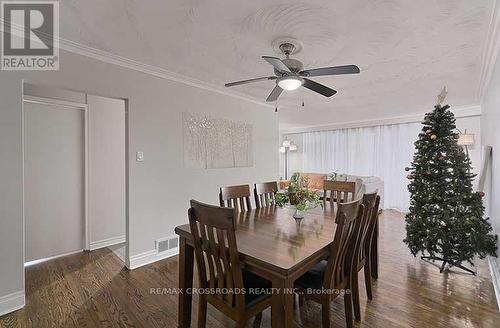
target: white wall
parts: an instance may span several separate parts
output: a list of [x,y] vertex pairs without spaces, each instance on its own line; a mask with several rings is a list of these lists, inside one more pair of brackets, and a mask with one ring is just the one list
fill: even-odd
[[25,229],[26,243],[25,262],[47,258],[81,250],[84,248],[84,147],[85,143],[84,122],[84,111],[80,109],[44,104],[25,102],[24,107],[24,138],[25,220]]
[[[129,256],[133,257],[154,250],[155,239],[174,235],[174,226],[187,223],[187,211],[189,198],[217,204],[218,186],[278,179],[278,124],[277,117],[272,109],[210,91],[155,77],[81,56],[61,51],[61,70],[57,72],[0,72],[0,161],[0,213],[1,217],[0,240],[0,296],[23,289],[23,250],[21,124],[22,79],[37,84],[45,84],[117,98],[128,99],[129,177]],[[255,155],[254,166],[247,168],[201,170],[183,168],[182,115],[184,111],[197,112],[253,124]],[[144,151],[145,162],[135,162],[135,151]]]
[[125,100],[89,95],[87,99],[89,118],[89,215],[89,234],[90,250],[125,240],[126,206],[126,171],[125,162],[126,158],[125,149]]
[[[482,141],[483,145],[487,145],[492,146],[492,153],[491,180],[489,181],[490,193],[485,196],[489,198],[490,207],[488,210],[495,233],[500,234],[500,150],[500,62],[500,55],[497,59],[492,77],[482,103]],[[500,267],[500,258],[497,260]]]
[[20,80],[9,81],[15,74],[0,71],[0,92],[2,101],[0,103],[0,154],[0,176],[1,180],[0,187],[0,296],[9,295],[24,289],[23,273],[24,269],[23,239],[22,186],[22,135],[21,124],[22,85]]

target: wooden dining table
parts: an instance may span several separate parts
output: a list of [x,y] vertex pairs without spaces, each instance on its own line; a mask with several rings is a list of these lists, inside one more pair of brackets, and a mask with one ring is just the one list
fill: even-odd
[[[320,261],[327,258],[329,254],[329,246],[333,241],[335,233],[335,208],[328,204],[323,208],[319,207],[308,211],[304,219],[297,223],[293,217],[294,209],[287,207],[280,208],[275,206],[271,206],[240,213],[236,215],[236,237],[240,260],[243,268],[269,280],[273,286],[271,316],[272,328],[285,327],[293,327],[294,296],[292,292],[295,280]],[[178,326],[182,328],[191,327],[192,293],[187,293],[193,286],[194,258],[193,242],[189,224],[176,227],[175,231],[179,236],[179,283]],[[376,250],[371,260],[373,271],[373,277],[377,278],[378,256]],[[378,242],[377,233],[372,242],[375,249]]]

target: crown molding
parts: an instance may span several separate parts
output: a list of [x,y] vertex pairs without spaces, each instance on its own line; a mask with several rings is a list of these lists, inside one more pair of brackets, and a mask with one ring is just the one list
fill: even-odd
[[[280,134],[293,134],[310,132],[327,131],[342,129],[355,128],[369,127],[387,125],[410,123],[421,122],[425,116],[425,112],[422,113],[404,116],[390,117],[374,120],[365,120],[353,121],[324,125],[316,125],[296,128],[280,130]],[[481,107],[478,105],[472,105],[470,106],[463,106],[452,108],[452,112],[454,113],[456,118],[460,118],[480,116],[481,114]]]
[[257,99],[234,91],[229,91],[225,88],[183,75],[155,66],[147,64],[124,57],[91,47],[69,40],[60,38],[60,49],[97,60],[144,73],[152,76],[180,83],[194,87],[228,96],[253,103],[262,106],[269,108],[273,108],[274,107]]
[[[273,106],[256,98],[251,97],[242,93],[235,91],[230,91],[224,87],[209,83],[180,74],[171,71],[167,69],[152,65],[147,64],[118,55],[63,38],[59,38],[59,49],[76,54],[125,68],[141,72],[149,75],[168,80],[173,81],[194,87],[228,96],[253,103],[262,106],[269,108],[274,108]],[[24,28],[18,25],[10,23],[11,31],[14,35],[23,36]],[[4,20],[0,18],[1,27],[3,25]]]
[[176,73],[163,68],[147,64],[91,47],[69,40],[60,38],[60,49],[97,60],[144,73],[149,75],[168,80],[173,81],[194,87],[228,96],[270,108],[274,108],[274,107],[256,99],[235,91],[229,91],[222,87]]
[[479,86],[478,91],[478,100],[482,102],[492,76],[494,70],[497,57],[500,50],[500,0],[494,0],[493,4],[493,8],[490,20],[487,38],[483,55],[481,69]]

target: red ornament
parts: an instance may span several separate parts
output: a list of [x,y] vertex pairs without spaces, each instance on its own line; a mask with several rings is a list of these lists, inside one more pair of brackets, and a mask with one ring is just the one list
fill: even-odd
[[408,176],[407,174],[407,179],[411,179],[409,180],[414,179],[414,175],[413,174],[409,174]]
[[485,193],[481,191],[480,193],[479,191],[479,195],[482,199],[485,195]]
[[438,160],[442,161],[446,160],[446,156],[442,155],[441,154],[438,158]]

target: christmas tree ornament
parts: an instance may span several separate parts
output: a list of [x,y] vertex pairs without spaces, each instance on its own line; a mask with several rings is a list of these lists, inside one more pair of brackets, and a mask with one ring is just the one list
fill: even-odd
[[467,263],[472,266],[474,257],[496,256],[496,244],[498,237],[492,234],[492,228],[488,218],[484,218],[484,208],[482,202],[485,193],[473,191],[472,183],[475,175],[471,173],[471,162],[467,154],[457,144],[457,137],[454,114],[450,111],[448,105],[444,106],[437,104],[433,111],[426,116],[423,129],[425,136],[419,139],[415,144],[416,151],[410,166],[404,170],[408,172],[409,185],[408,189],[411,195],[409,211],[406,217],[406,236],[404,240],[413,255],[421,254],[423,259],[427,261],[441,261],[440,273],[447,267],[455,267],[475,275],[474,271],[464,266]]
[[485,193],[481,191],[480,193],[479,191],[479,195],[482,199],[485,195]]

